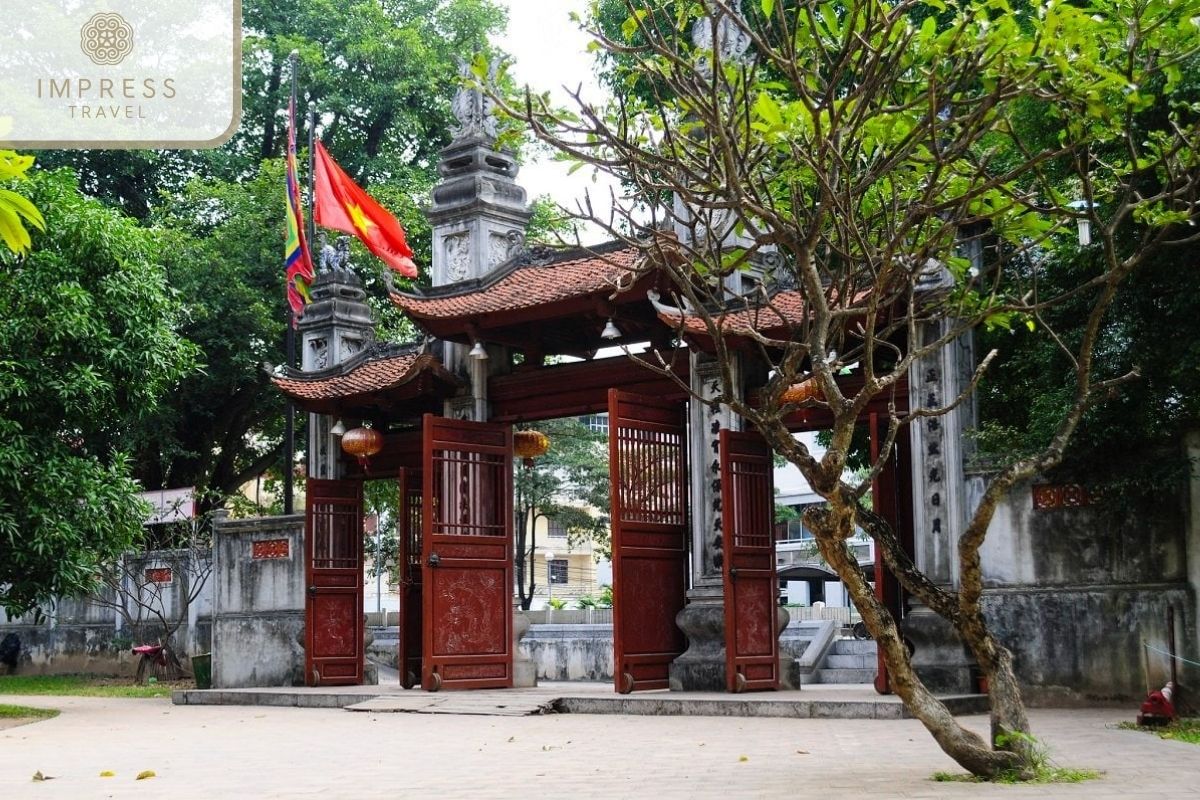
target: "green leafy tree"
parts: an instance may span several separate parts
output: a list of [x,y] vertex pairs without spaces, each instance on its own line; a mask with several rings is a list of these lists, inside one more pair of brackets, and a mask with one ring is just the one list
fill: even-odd
[[179,297],[167,287],[154,235],[119,213],[79,194],[73,174],[64,171],[34,174],[23,187],[45,217],[47,233],[33,235],[31,252],[23,261],[0,252],[0,410],[0,604],[10,613],[22,612],[54,596],[78,595],[93,587],[99,567],[115,559],[140,534],[145,514],[124,448],[129,432],[152,414],[159,399],[177,387],[179,379],[194,366],[194,348],[177,334],[182,312]]
[[521,608],[529,609],[538,583],[534,562],[538,546],[536,534],[538,519],[554,520],[566,529],[569,543],[591,540],[599,553],[608,554],[610,546],[609,532],[610,486],[607,451],[607,437],[590,429],[578,419],[570,418],[538,423],[535,427],[550,439],[550,448],[545,455],[534,460],[532,465],[516,465],[514,479],[514,536],[516,580]]
[[[280,159],[286,143],[285,113],[290,81],[288,54],[299,50],[301,103],[314,102],[320,113],[320,135],[335,158],[405,224],[419,264],[430,263],[430,227],[417,205],[436,181],[437,152],[447,143],[452,120],[449,105],[459,70],[455,58],[487,47],[487,37],[503,23],[503,13],[489,0],[320,1],[258,0],[245,4],[244,122],[232,141],[217,151],[186,153],[95,151],[47,154],[47,158],[76,168],[85,190],[131,211],[162,231],[170,282],[190,305],[184,333],[200,346],[202,369],[189,376],[134,439],[136,471],[148,487],[196,485],[205,508],[225,502],[242,484],[269,469],[282,474],[283,400],[270,384],[262,365],[284,363],[287,316],[282,270],[283,171]],[[409,339],[415,334],[411,326],[386,299],[382,265],[355,242],[352,253],[355,268],[363,278],[384,339]]]
[[[1186,433],[1200,425],[1200,373],[1194,366],[1200,356],[1200,328],[1193,322],[1200,314],[1200,282],[1185,250],[1169,249],[1152,253],[1126,283],[1104,320],[1095,359],[1104,374],[1124,374],[1136,369],[1141,377],[1108,401],[1087,411],[1051,480],[1085,484],[1106,506],[1106,511],[1134,518],[1174,512],[1180,487],[1191,467],[1180,445]],[[1003,464],[1038,451],[1053,435],[1055,422],[1071,402],[1071,356],[1046,330],[1068,345],[1077,346],[1079,333],[1085,329],[1088,308],[1085,296],[1045,309],[1036,332],[1021,326],[982,332],[982,346],[999,351],[994,370],[1004,381],[984,381],[980,391],[980,448],[986,458]],[[1093,247],[1063,246],[1039,255],[1045,262],[1043,293],[1059,294],[1102,273],[1104,261]],[[1173,92],[1164,94],[1165,75],[1152,82],[1154,100],[1136,123],[1149,133],[1170,118],[1172,107],[1200,102],[1200,56],[1179,63],[1180,75]],[[1138,247],[1151,228],[1134,220],[1115,231],[1113,245],[1126,255]],[[1020,123],[1033,136],[1038,130],[1052,136],[1055,129],[1043,112],[1030,111]],[[1121,158],[1111,147],[1096,152],[1101,159]],[[1069,174],[1060,177],[1061,191],[1072,191]]]
[[[991,631],[983,614],[981,549],[998,504],[1015,484],[1058,466],[1083,417],[1136,379],[1139,372],[1101,358],[1105,326],[1130,278],[1162,250],[1200,242],[1200,106],[1174,100],[1199,41],[1200,3],[1098,0],[1085,7],[1058,0],[1029,7],[998,0],[852,0],[843,3],[614,0],[626,13],[618,31],[592,28],[598,49],[613,56],[614,86],[631,88],[606,107],[556,109],[545,96],[497,97],[507,112],[566,155],[604,170],[629,186],[634,197],[610,219],[589,219],[640,252],[640,267],[670,282],[672,302],[697,318],[722,375],[718,401],[759,431],[826,501],[804,512],[822,555],[843,581],[888,666],[892,687],[948,755],[977,776],[1032,778],[1038,765],[1010,653]],[[889,524],[863,502],[884,461],[868,459],[861,479],[847,477],[855,429],[868,404],[891,397],[912,370],[978,328],[1027,329],[1055,339],[1056,331],[1041,324],[1048,309],[1080,301],[1075,333],[1056,342],[1064,357],[1063,398],[1039,447],[1003,466],[990,480],[956,544],[958,585],[942,587],[917,568]],[[846,543],[858,526],[869,534],[906,591],[953,626],[989,680],[992,734],[986,739],[961,726],[919,679],[891,612],[877,598]],[[816,455],[787,431],[787,387],[811,380],[833,420],[825,453]],[[886,457],[905,425],[952,412],[990,371],[998,353],[986,354],[962,397],[924,399],[911,413],[890,412],[879,451]],[[1070,245],[1078,221],[1089,223],[1094,241],[1091,271],[1048,282],[1056,262],[1039,256]],[[741,400],[739,353],[747,353],[760,371],[758,405]],[[749,305],[777,324],[730,326],[722,311]],[[780,286],[793,287],[803,314],[769,308]],[[769,263],[763,282],[736,278]],[[1023,124],[1032,113],[1046,120],[1035,131]],[[860,380],[836,380],[850,366]]]
[[312,102],[321,118],[321,136],[333,155],[360,183],[405,185],[417,177],[431,178],[438,150],[447,143],[450,117],[449,103],[457,75],[456,56],[467,56],[487,47],[487,37],[504,26],[504,12],[489,0],[249,0],[243,4],[243,109],[241,125],[229,144],[212,151],[133,151],[111,150],[45,151],[39,155],[43,166],[69,166],[79,174],[83,190],[146,220],[166,195],[180,193],[193,178],[236,182],[253,176],[262,160],[282,157],[286,146],[286,108],[290,90],[289,54],[295,49],[300,55],[300,143],[308,140],[304,109]]
[[44,230],[44,219],[36,207],[26,198],[12,189],[4,188],[3,184],[9,184],[23,180],[33,161],[32,156],[22,156],[10,150],[0,150],[0,239],[9,250],[18,255],[27,253],[31,242],[30,234],[24,225],[29,224],[40,230]]

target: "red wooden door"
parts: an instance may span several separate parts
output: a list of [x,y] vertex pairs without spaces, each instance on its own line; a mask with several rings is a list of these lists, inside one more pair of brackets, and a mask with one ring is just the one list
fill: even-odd
[[667,688],[670,663],[686,649],[686,639],[674,620],[686,602],[688,519],[688,486],[684,405],[611,390],[609,396],[612,541],[614,589],[614,676],[617,692]]
[[513,561],[512,556],[512,429],[506,425],[454,420],[426,414],[424,421],[423,518],[423,620],[422,685],[426,690],[448,689],[503,688],[512,686]]
[[361,481],[311,480],[307,481],[305,547],[307,588],[305,668],[306,682],[312,686],[362,684],[363,675],[363,486]]
[[758,433],[722,430],[719,439],[721,476],[724,596],[727,688],[732,692],[779,689],[779,657],[776,624],[778,585],[775,563],[773,461],[771,449]]
[[402,686],[408,690],[419,683],[421,671],[422,627],[422,484],[420,471],[410,468],[401,468],[399,478],[400,507],[398,523],[399,557],[399,633],[397,666]]

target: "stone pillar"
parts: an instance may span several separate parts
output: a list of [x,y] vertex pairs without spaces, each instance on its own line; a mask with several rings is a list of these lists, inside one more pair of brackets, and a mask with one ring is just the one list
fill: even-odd
[[722,428],[740,429],[740,419],[714,400],[723,392],[720,368],[715,360],[697,351],[690,353],[691,390],[711,402],[702,402],[694,398],[689,402],[691,518],[691,587],[688,592],[688,604],[677,614],[676,623],[688,638],[688,649],[671,664],[669,674],[670,689],[674,691],[726,691],[724,604],[722,575],[723,553],[720,484],[719,433]]
[[[973,509],[969,508],[964,461],[971,446],[965,436],[975,425],[975,404],[972,399],[942,417],[921,418],[911,426],[912,448],[914,551],[916,565],[936,584],[951,589],[959,583],[957,541]],[[904,618],[904,634],[914,646],[913,663],[924,683],[935,692],[972,692],[971,668],[973,661],[951,625],[925,606],[915,603]],[[952,403],[968,384],[974,371],[973,339],[969,333],[914,364],[910,372],[910,404],[912,408],[937,408]],[[953,323],[945,320],[926,325],[921,334],[925,343],[936,341]]]
[[[329,270],[318,275],[311,288],[313,303],[307,307],[297,326],[301,349],[301,370],[309,375],[334,374],[341,364],[359,354],[374,342],[374,321],[361,280],[349,268]],[[336,421],[326,415],[310,414],[308,430],[308,476],[317,479],[336,479],[341,477],[340,440],[330,432]],[[359,420],[345,420],[346,427],[354,427]]]
[[[516,182],[519,166],[513,153],[496,148],[497,129],[493,102],[477,89],[462,87],[451,104],[457,121],[451,144],[441,151],[438,168],[443,180],[432,191],[432,204],[425,212],[431,224],[433,237],[432,284],[436,287],[481,278],[512,256],[523,242],[525,229],[532,215],[524,188]],[[461,65],[461,75],[474,79],[467,66]]]
[[[483,278],[522,249],[525,230],[532,215],[524,188],[515,181],[520,168],[513,153],[496,149],[497,128],[493,102],[477,89],[462,87],[451,104],[457,122],[451,144],[442,151],[438,168],[442,179],[432,192],[432,202],[426,213],[432,227],[433,251],[431,270],[433,287],[444,286]],[[478,339],[488,352],[488,359],[470,358],[471,345],[442,342],[442,362],[446,369],[468,380],[468,390],[444,402],[443,416],[464,420],[485,421],[489,419],[488,376],[505,369],[509,359],[507,349],[488,344],[484,333]],[[529,620],[519,608],[514,608],[513,632],[514,686],[536,686],[536,667],[521,652],[518,644],[529,628]],[[464,78],[473,78],[468,65],[461,63],[460,72]],[[493,63],[489,79],[495,81],[498,62]]]
[[[1186,562],[1188,567],[1188,578],[1195,601],[1193,616],[1195,628],[1191,633],[1194,642],[1200,644],[1200,430],[1195,430],[1188,433],[1185,438],[1185,452],[1192,466],[1189,485],[1189,503],[1187,518]],[[1181,673],[1190,676],[1190,681],[1193,685],[1200,676],[1200,667],[1183,663]],[[1188,632],[1184,631],[1180,641],[1186,642],[1189,637]],[[1182,616],[1186,621],[1187,615]]]

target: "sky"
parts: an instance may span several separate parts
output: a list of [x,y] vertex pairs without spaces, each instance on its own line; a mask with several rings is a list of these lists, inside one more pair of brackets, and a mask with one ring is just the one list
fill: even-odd
[[[573,102],[564,87],[582,88],[583,98],[597,102],[606,96],[593,71],[593,56],[586,52],[588,37],[567,16],[573,11],[585,17],[588,0],[496,0],[499,4],[508,7],[509,19],[507,34],[498,41],[499,46],[515,59],[510,71],[519,85],[528,85],[536,92],[550,92],[554,101],[563,105]],[[590,190],[594,207],[608,207],[609,188],[617,185],[605,176],[600,176],[593,183],[593,170],[585,168],[568,175],[570,164],[554,161],[548,155],[537,157],[522,167],[518,180],[527,190],[531,200],[544,194],[551,195],[555,202],[570,208]],[[604,238],[602,231],[583,231],[585,245]]]

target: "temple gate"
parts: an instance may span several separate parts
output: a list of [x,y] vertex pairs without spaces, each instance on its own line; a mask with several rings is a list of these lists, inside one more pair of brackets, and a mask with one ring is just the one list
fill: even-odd
[[[712,345],[702,321],[660,301],[671,285],[666,277],[640,268],[635,248],[618,241],[585,249],[552,249],[524,244],[524,227],[530,216],[513,155],[496,149],[483,98],[477,93],[461,104],[460,129],[444,153],[429,215],[434,236],[433,287],[403,291],[389,286],[390,298],[427,336],[406,345],[377,344],[361,281],[342,263],[319,274],[299,328],[304,345],[302,367],[275,374],[274,383],[309,413],[309,554],[308,681],[317,683],[362,681],[362,587],[362,480],[394,479],[397,496],[402,629],[397,664],[403,686],[434,690],[531,685],[533,666],[518,659],[513,606],[512,423],[609,412],[614,586],[615,690],[622,692],[653,689],[750,691],[795,686],[790,659],[781,659],[777,639],[787,620],[778,604],[773,528],[772,456],[769,448],[721,403]],[[776,336],[804,314],[798,291],[777,287],[770,316],[736,309],[724,316],[741,392],[752,400],[768,369],[748,343],[758,328]],[[339,431],[364,424],[380,435],[381,449],[360,464],[340,451]],[[626,357],[597,358],[602,347],[636,344],[661,366],[654,371]],[[878,479],[876,502],[900,514],[895,469]],[[727,280],[745,282],[740,291],[765,281],[772,266],[765,262]],[[791,422],[796,430],[818,427],[822,420],[806,412]],[[893,585],[877,580],[878,589],[899,604]],[[546,363],[550,356],[569,356],[572,363]]]

